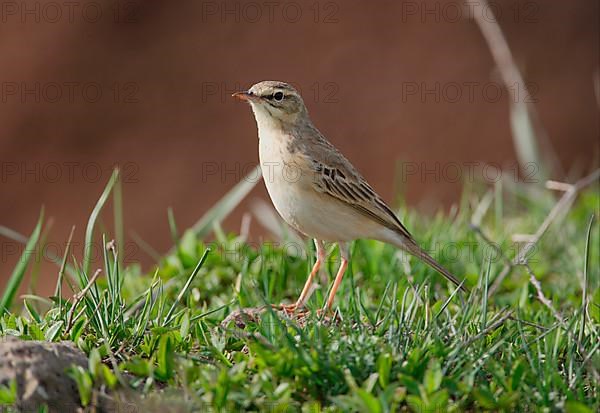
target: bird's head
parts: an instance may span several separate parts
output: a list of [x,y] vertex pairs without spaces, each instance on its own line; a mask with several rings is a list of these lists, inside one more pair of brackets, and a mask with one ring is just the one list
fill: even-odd
[[278,81],[263,81],[253,85],[249,90],[235,93],[232,96],[240,99],[249,102],[252,108],[259,126],[263,122],[287,125],[292,125],[301,120],[307,116],[307,110],[301,97],[294,87],[289,84]]

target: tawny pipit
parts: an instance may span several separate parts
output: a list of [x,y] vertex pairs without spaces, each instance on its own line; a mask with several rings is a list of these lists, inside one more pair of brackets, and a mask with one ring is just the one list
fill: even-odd
[[340,249],[341,263],[325,305],[326,310],[330,310],[336,293],[348,264],[349,255],[348,242],[360,238],[374,239],[392,244],[424,261],[456,285],[461,285],[458,279],[420,248],[412,236],[392,211],[355,168],[316,128],[311,121],[301,96],[291,85],[277,81],[263,81],[252,86],[248,91],[235,93],[233,96],[250,103],[258,126],[260,163],[267,190],[277,211],[287,223],[300,232],[314,238],[317,255],[315,263],[296,304],[283,307],[288,311],[302,308],[308,299],[315,276],[326,257],[323,241],[337,242]]

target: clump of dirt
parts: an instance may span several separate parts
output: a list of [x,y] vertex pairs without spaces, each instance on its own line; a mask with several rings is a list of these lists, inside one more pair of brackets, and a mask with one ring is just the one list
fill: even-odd
[[[12,381],[16,381],[17,397],[13,407],[20,412],[37,412],[45,405],[49,412],[71,413],[80,412],[116,412],[125,413],[179,411],[187,411],[181,393],[171,397],[161,392],[143,398],[127,386],[109,393],[94,390],[90,406],[82,407],[76,384],[65,371],[73,365],[88,368],[88,357],[72,343],[67,341],[59,342],[26,341],[10,336],[0,337],[0,385],[10,386]],[[0,405],[0,413],[4,411]]]
[[71,343],[66,342],[54,343],[35,341],[24,341],[17,338],[8,336],[0,339],[0,384],[8,386],[14,380],[17,386],[17,400],[14,407],[27,411],[37,411],[42,405],[47,405],[50,410],[73,411],[77,410],[80,406],[79,394],[75,382],[66,374],[65,370],[72,365],[87,367],[88,360],[84,353]]

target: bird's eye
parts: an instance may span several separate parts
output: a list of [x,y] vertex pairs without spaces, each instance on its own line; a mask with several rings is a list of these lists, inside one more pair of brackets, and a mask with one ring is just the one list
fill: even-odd
[[280,101],[283,100],[284,96],[283,92],[279,91],[280,92],[276,92],[273,96],[276,101]]

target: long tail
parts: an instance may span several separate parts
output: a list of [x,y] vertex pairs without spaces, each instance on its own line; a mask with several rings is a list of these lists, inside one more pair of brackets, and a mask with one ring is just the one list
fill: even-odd
[[397,246],[403,249],[412,254],[426,263],[441,274],[447,279],[453,283],[457,286],[460,286],[460,289],[466,293],[469,293],[469,289],[451,273],[429,255],[412,240],[407,240]]

